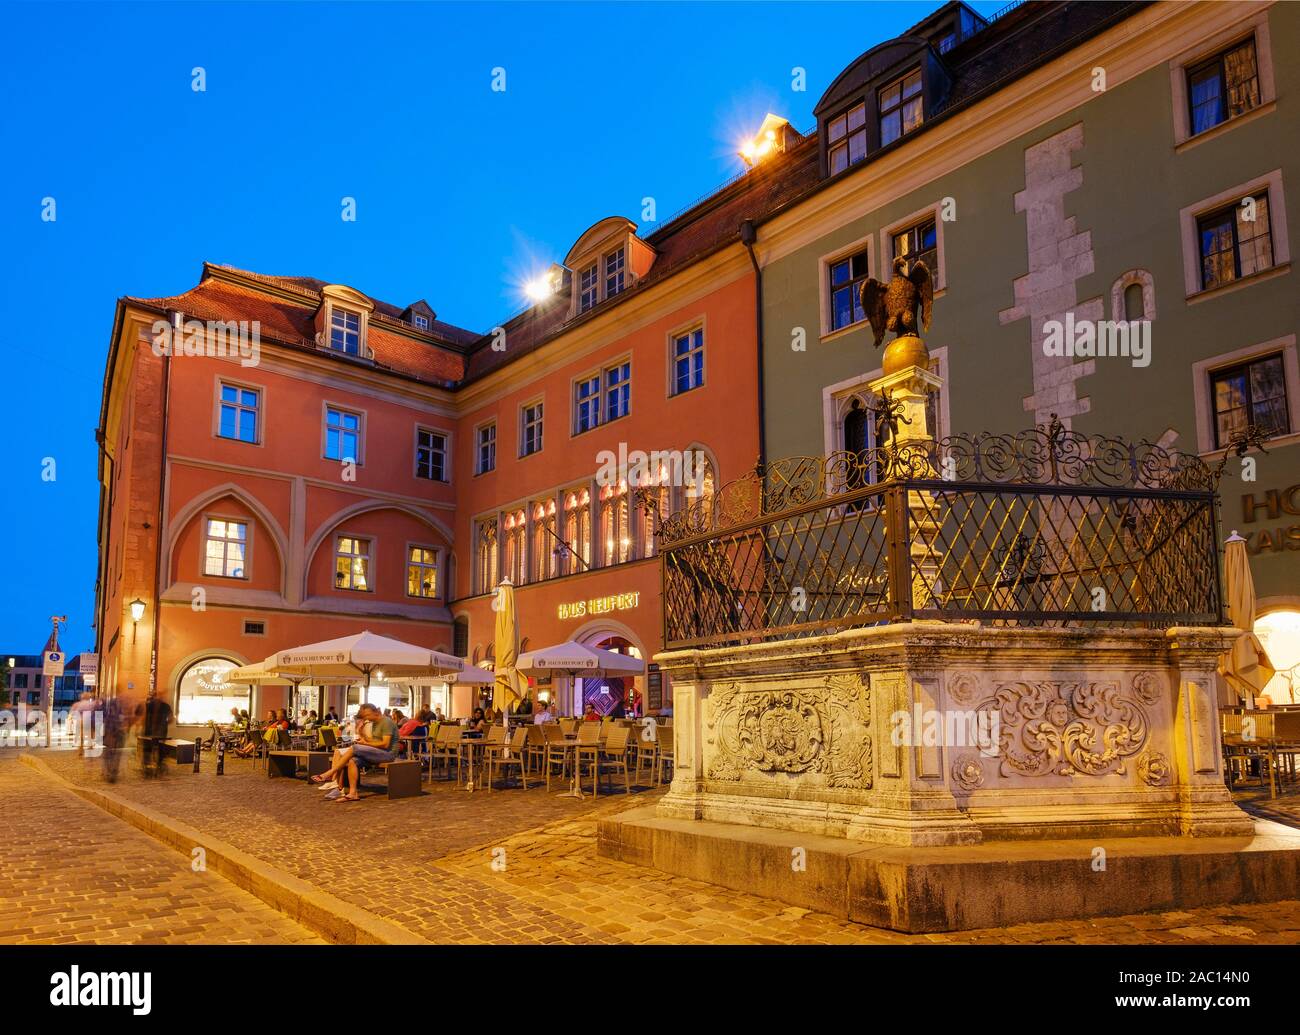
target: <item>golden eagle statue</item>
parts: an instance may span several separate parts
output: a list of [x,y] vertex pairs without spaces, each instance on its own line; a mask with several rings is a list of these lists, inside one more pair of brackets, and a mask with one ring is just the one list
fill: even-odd
[[874,346],[879,347],[883,342],[886,330],[894,331],[896,335],[917,334],[918,328],[927,332],[930,326],[934,292],[932,275],[925,263],[919,260],[910,264],[905,256],[898,256],[893,261],[894,274],[887,285],[873,278],[866,279],[860,287],[860,302],[875,334]]

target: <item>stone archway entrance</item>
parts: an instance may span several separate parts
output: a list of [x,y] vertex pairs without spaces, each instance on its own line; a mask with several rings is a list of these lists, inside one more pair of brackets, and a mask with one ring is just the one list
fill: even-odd
[[[584,714],[587,704],[592,705],[601,716],[641,714],[644,710],[643,679],[639,677],[608,678],[596,677],[578,679],[575,694],[575,715]],[[575,640],[585,646],[617,652],[645,660],[645,652],[630,630],[617,630],[606,627],[596,627],[576,635]]]

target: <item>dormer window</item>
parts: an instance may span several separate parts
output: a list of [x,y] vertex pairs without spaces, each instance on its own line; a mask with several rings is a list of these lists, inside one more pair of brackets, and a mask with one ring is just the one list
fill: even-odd
[[830,121],[828,128],[829,159],[829,169],[832,175],[865,158],[867,149],[865,102],[855,105],[846,112]]
[[580,272],[580,281],[579,312],[584,312],[594,306],[598,302],[599,278],[598,265],[594,263],[589,267]]
[[622,291],[624,287],[625,263],[625,249],[621,247],[605,256],[605,296],[609,297]]
[[416,312],[412,317],[413,324],[417,329],[424,330],[429,330],[429,321],[427,317]]
[[878,94],[881,145],[885,146],[921,125],[923,118],[922,82],[920,70],[916,69],[900,79],[881,89]]
[[360,355],[361,323],[360,314],[334,307],[331,312],[331,326],[330,347],[337,351],[350,355]]

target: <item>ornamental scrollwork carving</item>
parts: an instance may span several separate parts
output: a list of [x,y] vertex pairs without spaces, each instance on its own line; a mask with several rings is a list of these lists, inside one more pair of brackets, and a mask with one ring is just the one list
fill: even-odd
[[959,672],[951,677],[948,684],[948,693],[954,702],[963,705],[968,705],[973,703],[980,693],[979,675],[967,672]]
[[1169,782],[1172,772],[1172,766],[1168,757],[1157,751],[1147,750],[1138,758],[1137,765],[1138,773],[1141,779],[1150,786],[1161,786]]
[[1126,760],[1144,750],[1149,734],[1149,721],[1140,703],[1124,692],[1118,682],[1013,681],[1001,684],[991,697],[980,703],[979,710],[992,709],[998,712],[1000,771],[1003,776],[1088,776],[1127,775]]
[[708,780],[738,781],[748,772],[771,774],[818,774],[833,788],[870,789],[873,759],[870,729],[870,687],[865,676],[828,675],[820,684],[805,687],[773,689],[732,682],[713,686],[705,716]]
[[973,757],[965,757],[954,762],[951,769],[953,781],[964,791],[971,792],[981,787],[984,781],[983,767],[978,759]]
[[1132,680],[1134,693],[1144,703],[1148,705],[1154,705],[1158,703],[1162,695],[1163,685],[1162,679],[1154,673],[1147,671],[1135,673]]

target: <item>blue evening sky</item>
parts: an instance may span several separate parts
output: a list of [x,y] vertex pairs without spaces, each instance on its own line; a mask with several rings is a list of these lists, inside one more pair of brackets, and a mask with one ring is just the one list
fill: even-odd
[[[64,650],[92,649],[97,507],[95,428],[116,298],[178,294],[197,282],[204,259],[273,274],[313,276],[344,283],[399,305],[424,297],[442,319],[477,330],[488,329],[522,304],[521,282],[564,254],[585,227],[612,213],[639,220],[643,197],[654,197],[660,222],[740,171],[737,146],[770,109],[807,130],[820,93],[852,59],[941,6],[927,3],[142,4],[4,4],[0,91],[5,160],[0,165],[0,290],[7,318],[0,322],[7,483],[0,523],[8,573],[0,604],[0,654],[40,651],[53,613],[69,615]],[[339,218],[344,196],[356,198],[357,222]],[[193,67],[206,69],[206,93],[190,89]],[[806,91],[791,90],[794,67],[806,68]],[[504,93],[490,90],[494,67],[507,73]],[[45,197],[55,198],[57,221],[40,219]],[[42,480],[45,458],[55,460],[54,480]],[[976,2],[986,16],[1002,4]]]

